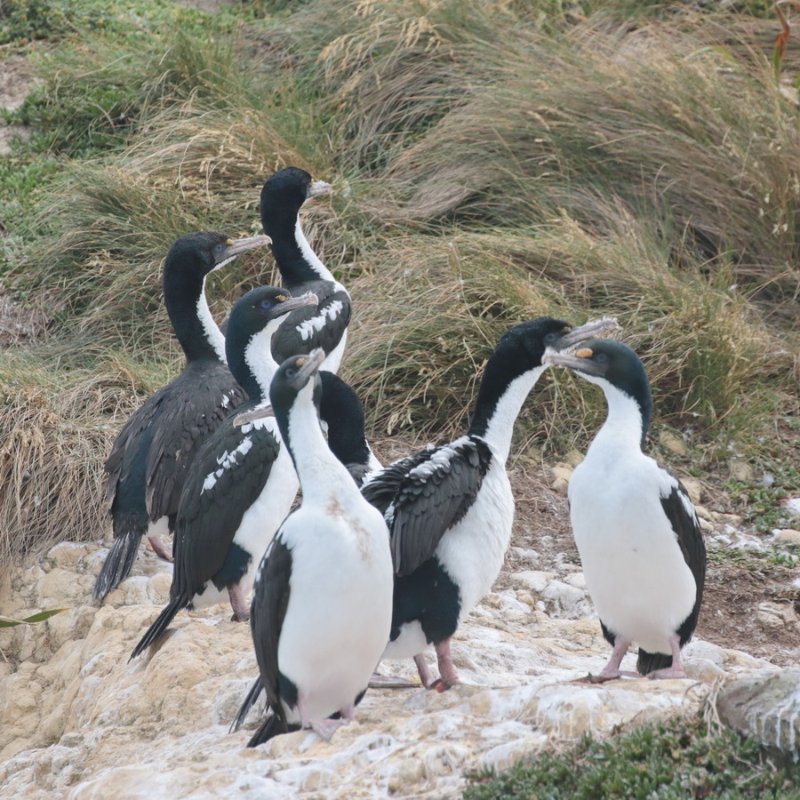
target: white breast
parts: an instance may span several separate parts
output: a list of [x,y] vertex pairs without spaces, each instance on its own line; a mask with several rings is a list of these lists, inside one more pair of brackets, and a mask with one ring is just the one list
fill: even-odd
[[[278,649],[280,671],[296,684],[311,718],[322,719],[352,703],[358,693],[365,689],[387,641],[391,624],[393,576],[387,530],[381,514],[364,501],[357,508],[332,496],[327,508],[299,509],[284,524],[281,535],[292,551],[291,591]],[[287,708],[290,720],[298,718]]]
[[569,487],[572,528],[581,559],[588,589],[601,619],[611,631],[637,643],[649,652],[670,653],[669,638],[690,614],[696,598],[695,581],[678,545],[677,538],[661,505],[661,497],[669,495],[672,485],[669,475],[659,467],[654,460],[641,453],[614,459],[605,458],[603,453],[590,451],[586,458],[574,471]]
[[504,466],[493,458],[475,501],[462,520],[444,535],[436,551],[437,556],[444,567],[460,588],[461,600],[460,623],[464,617],[491,588],[501,570],[507,548],[511,537],[514,513],[514,502],[509,480]]

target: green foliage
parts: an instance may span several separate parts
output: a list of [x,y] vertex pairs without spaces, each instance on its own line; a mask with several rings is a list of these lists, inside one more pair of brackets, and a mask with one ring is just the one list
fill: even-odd
[[20,620],[0,616],[0,628],[13,627],[25,624],[32,624],[44,621],[57,614],[67,610],[63,608],[58,609],[52,609],[40,612]]
[[758,743],[729,732],[709,733],[702,721],[677,720],[666,724],[647,726],[602,742],[586,736],[575,748],[560,754],[543,754],[530,761],[522,762],[496,778],[485,778],[469,787],[464,794],[464,800],[595,800],[599,798],[623,798],[627,800],[686,800],[690,798],[713,798],[717,800],[767,800],[787,800],[797,797],[796,788],[800,773],[796,765],[779,767],[771,762]]
[[728,481],[727,488],[738,511],[748,523],[753,524],[761,533],[767,533],[776,528],[786,527],[790,526],[790,513],[782,506],[781,501],[788,496],[797,496],[800,492],[800,470],[794,464],[776,462],[770,466],[773,480],[770,486],[734,480]]
[[73,16],[73,4],[67,0],[4,0],[0,9],[0,44],[6,44],[14,41],[47,38],[52,38],[63,35],[64,31],[69,29]]
[[[35,51],[42,85],[13,117],[34,126],[33,144],[0,163],[0,221],[9,229],[2,241],[4,286],[32,307],[47,309],[49,339],[17,360],[0,359],[0,391],[9,401],[0,415],[0,437],[14,442],[22,408],[32,431],[20,452],[45,466],[49,511],[69,514],[55,494],[60,475],[75,469],[81,514],[69,520],[69,536],[94,535],[102,460],[124,410],[133,407],[154,374],[166,379],[179,361],[160,297],[160,263],[173,240],[190,229],[213,228],[236,236],[258,230],[258,189],[272,170],[294,163],[335,184],[334,197],[304,210],[304,229],[327,264],[350,288],[356,304],[344,373],[364,399],[372,432],[400,432],[413,439],[446,437],[462,430],[483,364],[501,333],[520,320],[547,313],[577,323],[602,314],[617,315],[652,376],[658,420],[695,431],[695,440],[725,458],[729,442],[774,453],[782,444],[773,420],[798,406],[791,353],[797,340],[800,182],[797,109],[779,93],[766,49],[727,16],[655,7],[647,3],[480,0],[307,0],[224,5],[215,16],[182,8],[170,0],[119,1],[55,0],[35,8],[65,15],[66,23],[41,29],[52,41]],[[552,370],[522,414],[520,436],[552,451],[583,444],[605,411],[599,391]],[[0,469],[9,502],[0,502],[0,529],[24,528],[24,549],[53,529],[46,513],[21,514],[29,488],[11,451]],[[254,253],[209,281],[211,305],[221,318],[242,290],[275,278],[271,259]],[[96,402],[80,409],[71,401],[89,383]],[[70,389],[54,400],[51,372]]]

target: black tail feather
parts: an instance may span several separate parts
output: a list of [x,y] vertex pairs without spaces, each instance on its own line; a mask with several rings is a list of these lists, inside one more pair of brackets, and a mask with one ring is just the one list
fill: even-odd
[[650,653],[640,648],[638,652],[637,667],[637,671],[642,675],[646,675],[656,670],[668,668],[672,665],[672,655],[661,653]]
[[140,532],[128,532],[115,539],[96,581],[93,594],[95,599],[102,600],[129,575],[136,557],[142,536]]
[[171,599],[148,629],[131,654],[129,661],[138,656],[153,643],[163,635],[170,623],[180,610],[184,608],[188,605],[188,601],[182,598]]
[[298,723],[289,724],[284,720],[279,718],[277,715],[270,713],[262,724],[249,741],[247,747],[255,747],[264,743],[275,736],[282,734],[300,730],[302,726]]
[[238,712],[229,729],[229,733],[237,732],[241,727],[250,711],[257,701],[263,689],[263,683],[260,675],[254,680]]

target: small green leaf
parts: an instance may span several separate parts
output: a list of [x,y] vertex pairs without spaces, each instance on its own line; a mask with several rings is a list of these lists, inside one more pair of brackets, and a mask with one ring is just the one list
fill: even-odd
[[13,619],[8,617],[0,616],[0,628],[8,627],[12,627],[23,624],[30,624],[43,621],[68,609],[63,608],[53,609],[40,612],[20,620]]

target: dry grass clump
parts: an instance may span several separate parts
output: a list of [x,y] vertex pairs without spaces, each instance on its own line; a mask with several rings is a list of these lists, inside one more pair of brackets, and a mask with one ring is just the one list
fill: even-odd
[[[620,229],[613,237],[591,238],[576,222],[566,219],[547,227],[513,235],[501,230],[477,234],[452,229],[447,236],[412,236],[392,238],[384,250],[367,255],[375,270],[351,284],[356,306],[345,373],[362,395],[375,431],[392,435],[401,429],[416,437],[455,435],[464,428],[483,364],[502,333],[518,322],[540,315],[556,316],[577,324],[591,317],[614,313],[626,330],[624,336],[641,354],[654,384],[658,419],[711,431],[725,419],[729,431],[748,427],[766,399],[755,388],[774,375],[776,392],[791,376],[791,358],[742,296],[730,290],[720,275],[707,277],[670,271],[663,245],[629,219],[619,219]],[[551,448],[558,449],[581,439],[598,423],[603,403],[581,384],[570,389],[570,381],[558,380],[553,386],[544,381],[531,410],[522,417],[522,436],[552,437]],[[742,385],[754,387],[743,396]],[[585,417],[583,424],[568,423]]]
[[121,422],[134,408],[131,395],[121,390],[132,378],[130,370],[109,368],[105,371],[59,369],[56,359],[6,351],[0,364],[0,487],[0,564],[31,551],[40,552],[59,540],[81,541],[101,538],[108,530],[109,520],[102,506],[103,463]]

